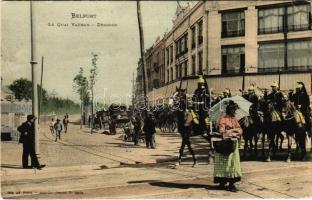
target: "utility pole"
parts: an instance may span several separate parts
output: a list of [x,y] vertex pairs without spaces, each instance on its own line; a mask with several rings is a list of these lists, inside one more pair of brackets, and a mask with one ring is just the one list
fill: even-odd
[[[35,17],[33,13],[33,3],[34,2],[30,1],[30,23],[31,27],[30,31],[31,41],[31,62],[30,60],[31,67],[32,87],[32,114],[36,117],[38,118],[39,117],[38,106],[38,92],[37,83],[36,64],[37,64],[36,59],[36,47],[34,39],[35,39],[34,25]],[[38,124],[38,120],[39,119],[35,120],[34,124],[35,146],[35,150],[37,155],[39,155],[39,135]]]
[[44,61],[44,57],[42,55],[41,64],[41,72],[40,87],[40,92],[39,107],[39,112],[38,123],[40,123],[40,116],[42,112],[42,97],[43,89],[42,85],[43,79],[43,69],[44,63],[43,65]]
[[142,62],[142,71],[143,83],[144,101],[144,112],[145,118],[147,115],[147,102],[146,85],[145,71],[144,60],[144,39],[142,23],[141,16],[140,2],[141,1],[137,0],[137,10],[138,24],[139,28],[140,44],[140,50]]
[[132,84],[132,116],[133,114],[134,107],[135,95],[135,77],[134,79],[135,76],[133,71]]

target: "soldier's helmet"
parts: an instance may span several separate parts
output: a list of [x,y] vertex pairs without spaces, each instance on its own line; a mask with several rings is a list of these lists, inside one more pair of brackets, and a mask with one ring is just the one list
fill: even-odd
[[225,94],[230,94],[230,90],[231,89],[227,88],[222,92]]
[[297,82],[297,84],[296,88],[300,89],[304,87],[304,86],[303,82]]
[[271,84],[272,89],[274,87],[279,88],[279,86],[277,82],[276,81],[272,81],[274,82]]
[[252,84],[251,84],[248,89],[248,91],[254,91],[255,90],[255,86]]
[[206,83],[205,82],[205,81],[202,75],[201,74],[197,80],[197,83],[202,84]]

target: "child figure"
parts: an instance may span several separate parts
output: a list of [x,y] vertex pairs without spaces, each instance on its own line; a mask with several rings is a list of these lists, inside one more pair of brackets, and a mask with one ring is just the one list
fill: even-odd
[[50,126],[49,124],[50,128],[51,134],[54,134],[54,126],[55,122],[53,117],[50,122]]
[[57,119],[56,123],[54,125],[54,129],[56,134],[55,137],[55,143],[57,140],[58,137],[60,141],[61,137],[61,133],[63,129],[63,127],[61,123],[60,124],[60,119]]

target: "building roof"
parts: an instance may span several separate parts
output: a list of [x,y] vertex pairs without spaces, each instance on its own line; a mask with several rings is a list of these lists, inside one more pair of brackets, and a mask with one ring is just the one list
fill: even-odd
[[14,92],[10,90],[8,86],[1,85],[1,93],[4,92],[2,93],[12,94],[13,96]]

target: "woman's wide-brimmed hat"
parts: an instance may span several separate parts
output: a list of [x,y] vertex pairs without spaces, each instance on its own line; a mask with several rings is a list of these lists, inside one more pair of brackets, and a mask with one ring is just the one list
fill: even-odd
[[231,100],[230,100],[226,108],[227,109],[232,109],[237,110],[238,108],[238,104]]

